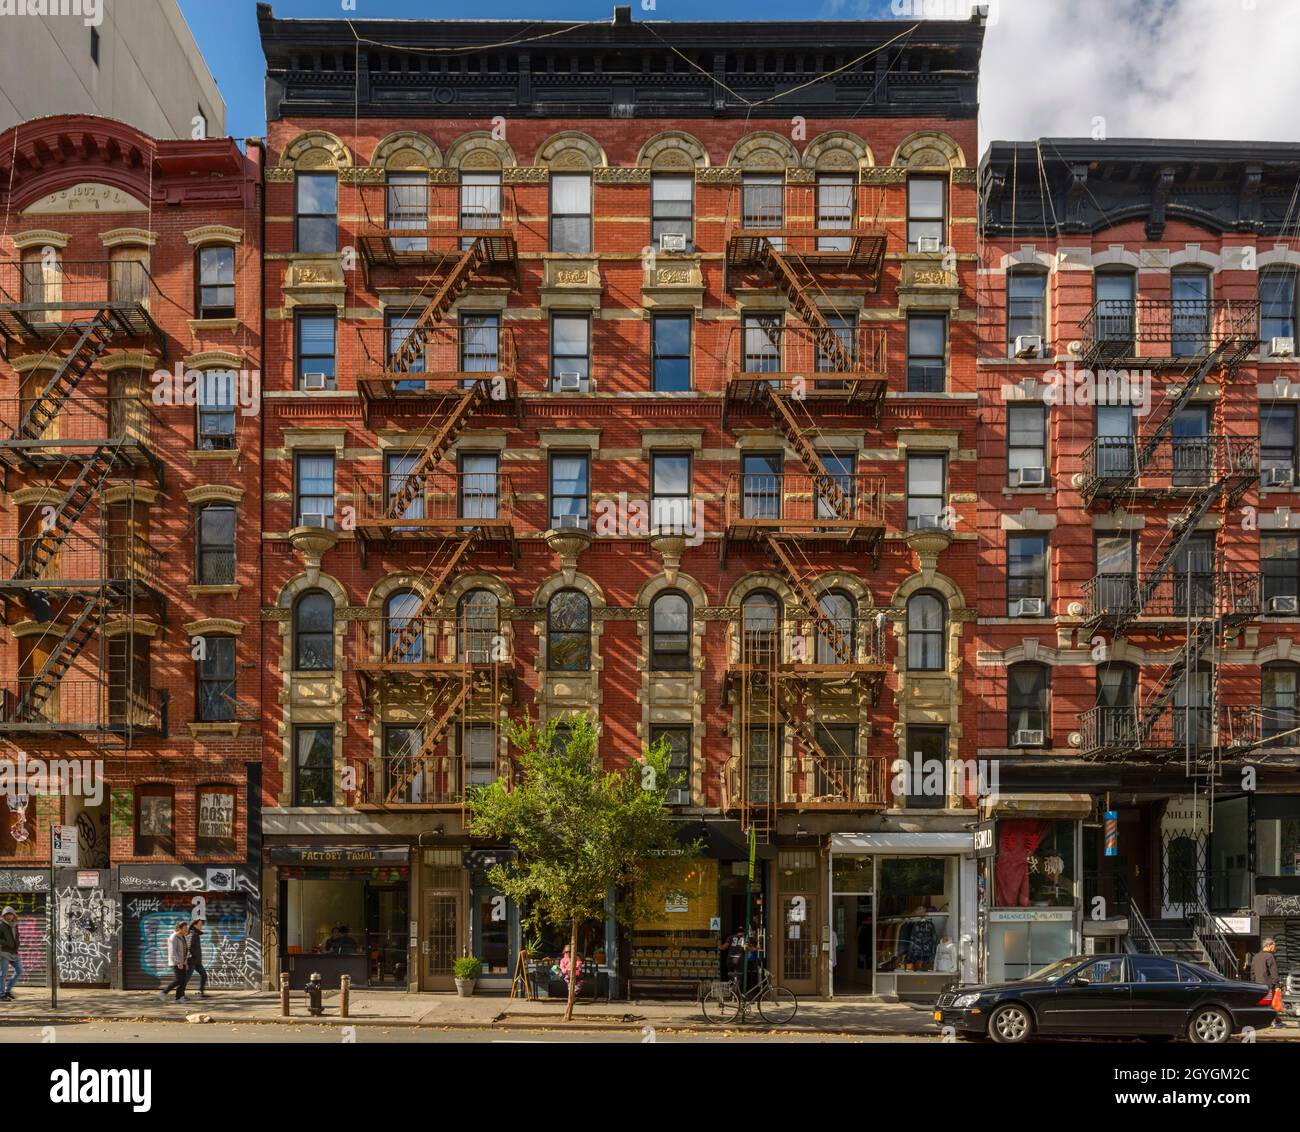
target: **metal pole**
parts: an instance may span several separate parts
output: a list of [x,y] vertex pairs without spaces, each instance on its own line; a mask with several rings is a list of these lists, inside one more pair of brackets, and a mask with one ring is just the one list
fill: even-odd
[[743,936],[742,981],[742,994],[747,992],[747,985],[749,965],[749,945],[752,891],[754,875],[756,851],[756,830],[751,821],[749,833],[749,856],[747,876],[745,918],[742,928]]
[[49,889],[47,896],[47,921],[49,928],[49,955],[50,1005],[52,1009],[57,1009],[57,986],[58,982],[57,965],[57,930],[58,920],[56,906],[56,876],[54,850],[55,825],[52,821],[49,828],[50,864]]

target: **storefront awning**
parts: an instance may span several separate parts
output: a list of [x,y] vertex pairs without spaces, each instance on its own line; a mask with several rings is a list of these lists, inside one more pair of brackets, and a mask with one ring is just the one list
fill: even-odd
[[973,835],[969,832],[864,832],[832,835],[831,848],[833,852],[858,853],[883,852],[933,853],[954,853],[971,854],[973,850]]
[[1091,815],[1093,807],[1092,797],[1087,794],[1058,794],[1013,794],[999,795],[992,799],[985,799],[982,804],[985,812],[997,815],[1012,817],[1019,815],[1047,818],[1060,818],[1064,819],[1085,818]]
[[[687,844],[697,841],[701,842],[701,852],[704,857],[722,860],[737,861],[749,860],[748,838],[739,821],[720,819],[711,820],[699,819],[684,819],[677,822],[675,835],[680,842]],[[756,847],[756,858],[765,860],[774,858],[776,854],[775,848],[769,844],[759,843]]]

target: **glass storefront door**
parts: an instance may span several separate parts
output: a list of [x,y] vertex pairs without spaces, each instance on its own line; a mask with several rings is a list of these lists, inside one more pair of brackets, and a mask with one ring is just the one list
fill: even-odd
[[410,944],[409,903],[407,887],[381,887],[367,886],[365,894],[365,946],[370,968],[370,986],[406,987],[408,975],[408,956]]
[[488,884],[484,874],[474,873],[471,899],[471,910],[473,934],[473,954],[481,960],[483,976],[508,978],[512,977],[516,957],[517,918],[509,898]]

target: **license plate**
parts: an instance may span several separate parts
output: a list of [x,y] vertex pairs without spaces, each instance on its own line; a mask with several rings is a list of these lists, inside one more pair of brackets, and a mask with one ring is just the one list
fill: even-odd
[[934,1021],[938,1022],[942,1021],[942,1011],[936,1010],[934,1013]]

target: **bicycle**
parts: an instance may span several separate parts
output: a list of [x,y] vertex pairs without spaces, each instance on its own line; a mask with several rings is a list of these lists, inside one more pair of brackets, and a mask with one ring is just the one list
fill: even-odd
[[762,1019],[772,1026],[786,1025],[795,1017],[798,1005],[797,997],[790,990],[773,982],[767,969],[759,967],[757,980],[752,987],[742,991],[739,978],[734,976],[728,980],[701,981],[699,999],[704,1018],[711,1023],[725,1025],[734,1021],[739,1016],[742,1025],[751,1007],[755,1008]]

